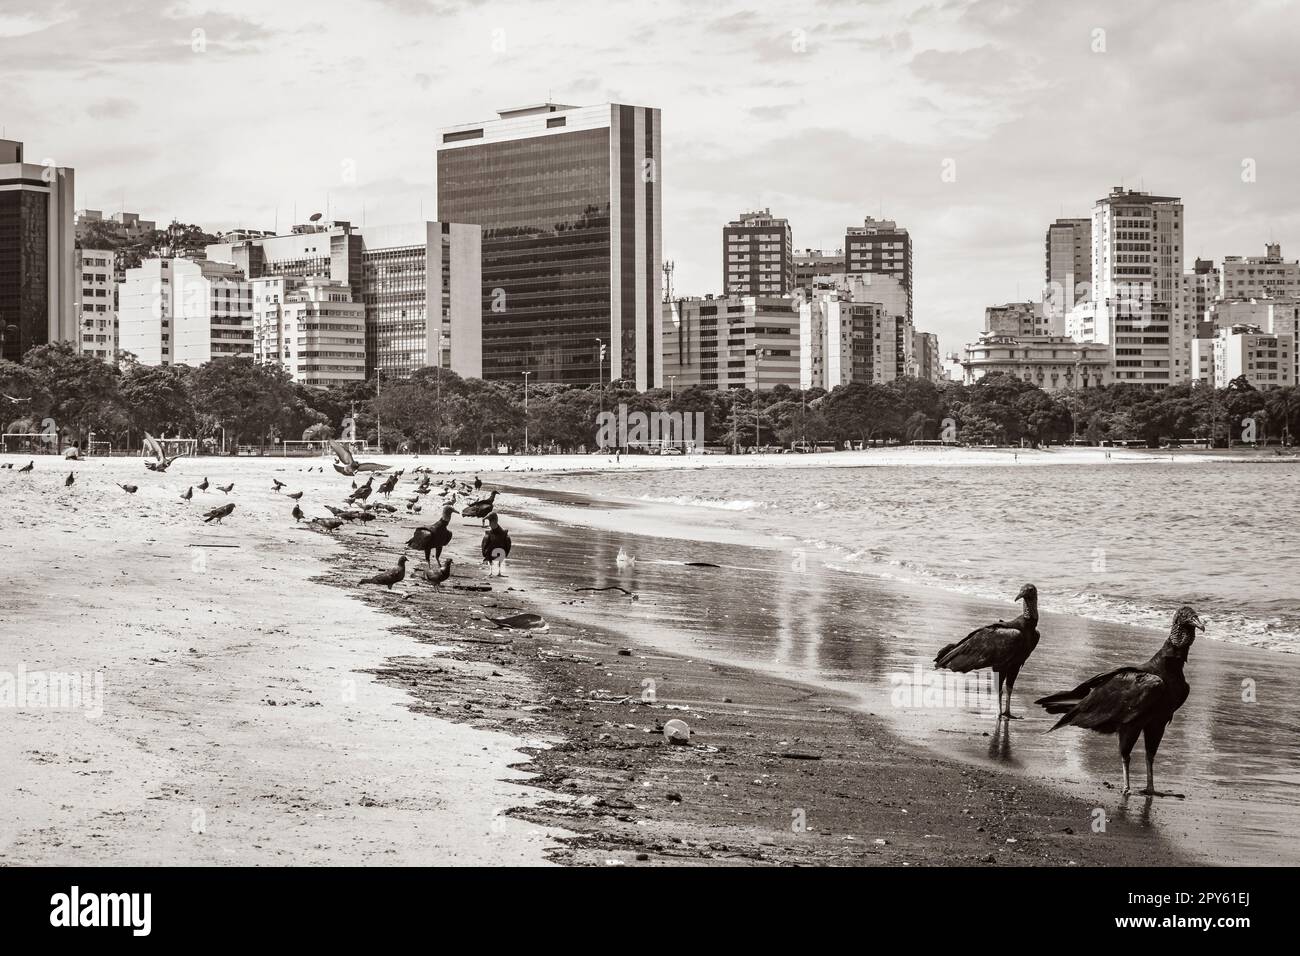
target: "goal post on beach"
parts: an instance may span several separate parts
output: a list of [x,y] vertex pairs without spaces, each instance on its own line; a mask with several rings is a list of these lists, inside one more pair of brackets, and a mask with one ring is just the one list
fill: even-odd
[[112,453],[112,445],[110,441],[96,440],[88,440],[86,454],[90,457],[110,457]]
[[161,446],[163,453],[169,457],[184,456],[193,456],[197,455],[198,439],[190,438],[159,438],[154,440]]
[[[319,456],[323,457],[333,455],[329,440],[281,440],[283,457],[304,457]],[[368,443],[361,441],[338,441],[354,453],[366,453],[369,449]]]

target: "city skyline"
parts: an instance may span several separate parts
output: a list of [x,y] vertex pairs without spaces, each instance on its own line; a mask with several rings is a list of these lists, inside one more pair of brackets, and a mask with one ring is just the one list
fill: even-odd
[[[1300,242],[1300,211],[1282,172],[1294,144],[1295,81],[1285,70],[1297,19],[1279,4],[1188,3],[1153,33],[1147,11],[1116,4],[1053,12],[1049,22],[1028,3],[880,3],[869,9],[846,3],[776,4],[757,12],[732,4],[663,6],[389,2],[259,5],[247,1],[177,7],[145,0],[87,16],[90,4],[68,0],[29,14],[0,13],[4,135],[28,143],[28,161],[52,160],[78,169],[78,208],[135,209],[148,218],[281,230],[316,211],[358,223],[436,219],[436,130],[532,101],[633,103],[662,109],[664,128],[664,257],[675,261],[674,286],[681,295],[720,292],[719,229],[743,210],[766,207],[791,222],[794,248],[834,248],[865,215],[894,219],[914,237],[916,325],[940,334],[945,352],[961,346],[989,303],[1037,298],[1041,287],[1043,230],[1055,219],[1086,216],[1114,184],[1182,197],[1187,210],[1185,268],[1198,257],[1260,254],[1267,241]],[[1205,136],[1188,137],[1188,117],[1197,116]]]

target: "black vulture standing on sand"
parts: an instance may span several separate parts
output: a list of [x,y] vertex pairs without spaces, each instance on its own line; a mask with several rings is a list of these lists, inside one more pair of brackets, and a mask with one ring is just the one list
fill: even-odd
[[229,503],[220,507],[212,509],[204,515],[204,519],[205,523],[209,523],[214,520],[220,525],[223,518],[229,516],[235,509],[235,503]]
[[434,559],[441,560],[441,550],[451,542],[452,534],[449,525],[451,514],[455,513],[455,509],[450,506],[444,506],[442,513],[442,517],[432,526],[416,528],[411,538],[406,542],[406,547],[423,551],[426,560],[426,564],[430,564],[430,555],[433,551]]
[[505,558],[509,556],[512,545],[509,534],[506,530],[500,526],[498,516],[493,512],[486,516],[488,527],[484,534],[481,545],[481,551],[484,561],[489,565],[488,576],[502,576],[502,570]]
[[406,570],[406,555],[401,555],[396,566],[388,570],[361,580],[359,585],[372,584],[382,585],[391,591],[393,585],[400,582],[405,578]]
[[[1011,622],[1001,621],[975,630],[961,641],[944,647],[935,658],[935,667],[963,673],[990,667],[997,675],[999,718],[1016,719],[1010,712],[1011,695],[1018,673],[1037,645],[1040,637],[1036,627],[1038,620],[1037,593],[1035,585],[1025,584],[1016,596],[1016,600],[1024,600],[1024,612]],[[1005,705],[1003,701],[1003,682],[1007,684]]]
[[464,506],[462,513],[465,517],[472,518],[486,518],[494,509],[495,498],[499,492],[493,490],[488,497],[474,501]]
[[1184,666],[1197,629],[1205,630],[1205,624],[1191,607],[1185,606],[1176,611],[1170,633],[1164,644],[1148,662],[1140,666],[1126,666],[1094,677],[1073,689],[1046,696],[1036,701],[1049,713],[1063,715],[1051,729],[1072,725],[1107,734],[1116,733],[1123,763],[1124,793],[1130,793],[1130,754],[1139,736],[1143,736],[1146,756],[1147,782],[1142,793],[1151,796],[1182,796],[1155,791],[1153,776],[1154,759],[1166,728],[1175,713],[1187,699],[1190,688],[1184,676]]

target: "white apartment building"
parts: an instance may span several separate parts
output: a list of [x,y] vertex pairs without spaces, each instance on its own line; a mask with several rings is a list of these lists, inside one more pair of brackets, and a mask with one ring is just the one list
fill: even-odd
[[366,321],[364,304],[354,301],[348,284],[325,279],[279,276],[252,280],[253,317],[253,357],[256,362],[283,366],[294,380],[306,385],[321,387],[365,380],[365,343]]
[[143,365],[185,364],[197,366],[216,358],[253,354],[252,285],[238,268],[229,263],[173,258],[145,260],[140,267],[126,270],[126,278],[119,288],[119,349],[133,353]]
[[[839,275],[815,282],[810,292],[798,301],[800,387],[830,389],[853,382],[884,383],[906,375],[921,375],[916,355],[916,334],[906,314],[906,292],[896,278],[878,275]],[[933,344],[937,354],[937,338]]]
[[116,286],[114,279],[114,252],[110,250],[77,249],[80,274],[76,288],[77,298],[78,332],[76,343],[79,352],[114,364],[117,360],[117,331]]
[[1158,389],[1191,378],[1190,338],[1186,338],[1183,323],[1183,208],[1181,200],[1117,187],[1095,204],[1092,220],[1092,297],[1067,314],[1066,333],[1076,341],[1107,344],[1113,348],[1114,381]]
[[[1255,325],[1241,324],[1217,329],[1212,339],[1197,339],[1193,344],[1193,351],[1198,369],[1205,367],[1213,377],[1214,386],[1221,389],[1242,375],[1255,389],[1264,390],[1289,387],[1296,383],[1296,335],[1290,332],[1276,333],[1265,332]],[[1207,349],[1213,353],[1207,362],[1203,363],[1202,356]]]

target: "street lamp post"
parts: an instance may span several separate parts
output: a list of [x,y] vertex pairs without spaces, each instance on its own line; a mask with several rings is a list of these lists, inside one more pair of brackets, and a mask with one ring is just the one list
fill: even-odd
[[378,366],[376,368],[376,426],[377,444],[380,454],[383,451],[381,425],[380,412],[379,406],[381,375]]
[[524,378],[525,390],[525,440],[524,451],[527,455],[529,447],[529,389],[528,391],[530,371],[523,371],[522,374]]

